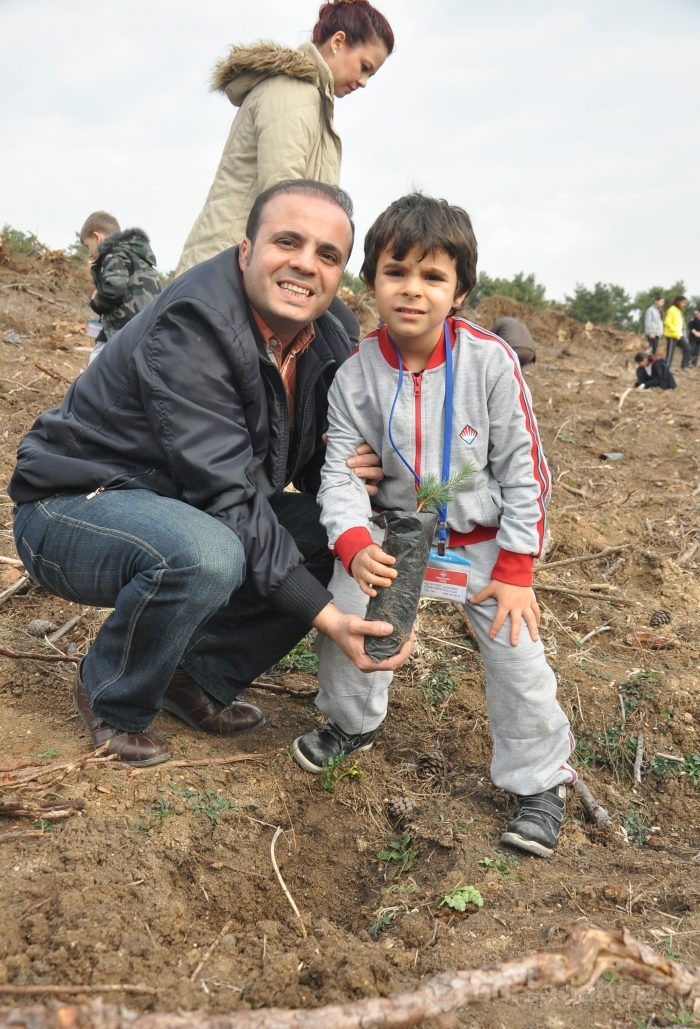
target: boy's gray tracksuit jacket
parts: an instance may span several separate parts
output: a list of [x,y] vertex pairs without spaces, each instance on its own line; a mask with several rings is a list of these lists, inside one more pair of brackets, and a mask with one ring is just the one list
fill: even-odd
[[[550,491],[550,475],[541,445],[529,391],[513,351],[496,335],[458,317],[448,320],[453,343],[453,365],[451,474],[469,462],[475,467],[447,507],[452,546],[495,537],[499,550],[492,577],[519,585],[531,585],[533,560],[541,552],[545,530],[545,511]],[[384,325],[363,340],[337,374],[329,394],[329,441],[319,497],[329,541],[347,569],[356,553],[371,542],[367,525],[372,513],[363,483],[346,467],[346,458],[363,439],[380,455],[385,476],[372,503],[379,509],[416,509],[415,480],[389,439],[389,419],[399,380],[398,360]],[[445,403],[444,347],[439,345],[425,370],[417,376],[404,370],[402,386],[393,411],[391,434],[400,453],[417,474],[441,474]]]

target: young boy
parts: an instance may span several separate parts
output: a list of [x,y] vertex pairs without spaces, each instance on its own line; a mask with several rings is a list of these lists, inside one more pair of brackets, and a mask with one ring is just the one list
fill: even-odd
[[[446,482],[445,451],[451,475],[470,462],[474,470],[457,490],[447,509],[448,550],[471,561],[466,611],[477,638],[486,669],[486,694],[493,741],[491,774],[494,784],[517,795],[516,812],[501,840],[542,858],[551,856],[558,842],[565,809],[565,785],[577,777],[567,762],[574,745],[568,721],[556,698],[556,682],[537,632],[541,615],[532,588],[533,560],[541,551],[550,481],[527,388],[515,355],[499,336],[453,315],[475,284],[477,248],[469,217],[462,209],[416,193],[396,200],[377,220],[367,234],[362,276],[375,298],[383,324],[361,342],[357,350],[338,371],[329,395],[329,439],[319,498],[330,543],[338,558],[330,588],[340,609],[363,615],[369,597],[392,585],[394,559],[380,548],[381,537],[370,523],[370,501],[359,480],[345,467],[345,455],[361,441],[367,441],[381,457],[384,475],[374,500],[378,509],[416,509],[416,482],[432,472]],[[385,717],[391,672],[357,673],[335,646],[320,639],[318,708],[328,716],[327,724],[294,740],[292,755],[304,769],[318,774],[328,761],[370,748]]]
[[106,211],[96,211],[89,216],[80,231],[80,241],[88,249],[91,260],[91,269],[95,288],[90,303],[91,308],[102,317],[102,329],[97,338],[89,360],[93,360],[111,336],[145,306],[162,288],[155,265],[156,261],[147,235],[140,229],[134,228],[121,231],[118,221]]

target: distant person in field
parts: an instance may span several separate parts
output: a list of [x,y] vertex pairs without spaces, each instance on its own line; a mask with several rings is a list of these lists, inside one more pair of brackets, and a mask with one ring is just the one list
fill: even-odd
[[666,390],[676,388],[676,382],[664,359],[649,352],[640,351],[635,354],[637,388],[641,390],[659,388]]
[[684,310],[687,305],[687,298],[683,295],[677,295],[668,309],[664,321],[664,333],[666,344],[666,351],[665,358],[668,369],[670,370],[676,348],[680,348],[683,354],[681,365],[682,370],[687,369],[690,359],[690,351],[685,334]]
[[91,362],[115,333],[149,303],[152,298],[161,292],[162,287],[156,268],[156,260],[147,234],[137,227],[122,231],[115,217],[104,211],[96,211],[89,215],[80,231],[79,240],[88,250],[91,261],[91,270],[95,288],[89,306],[101,317],[102,327],[89,358]]
[[491,325],[491,331],[506,341],[516,354],[521,366],[535,363],[536,359],[535,345],[531,334],[525,323],[515,317],[501,316]]
[[660,340],[664,335],[664,325],[662,312],[665,302],[664,294],[659,293],[655,295],[651,303],[645,312],[644,319],[644,330],[651,353],[656,354]]
[[688,340],[691,352],[690,357],[690,366],[696,367],[698,362],[698,357],[700,353],[700,306],[695,309],[693,318],[688,325]]

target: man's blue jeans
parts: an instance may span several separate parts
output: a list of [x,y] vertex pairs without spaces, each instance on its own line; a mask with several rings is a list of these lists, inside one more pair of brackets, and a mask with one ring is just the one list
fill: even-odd
[[[239,539],[223,522],[186,504],[146,490],[107,490],[88,500],[85,495],[63,494],[18,506],[13,524],[18,552],[32,578],[47,591],[79,604],[113,608],[84,660],[81,673],[88,697],[96,713],[115,728],[127,731],[143,731],[161,709],[163,695],[178,665],[220,702],[228,705],[255,677],[285,655],[309,631],[308,623],[277,610],[246,581],[245,555]],[[293,536],[309,570],[325,585],[329,581],[333,564],[314,497],[286,492],[271,502],[278,519]]]

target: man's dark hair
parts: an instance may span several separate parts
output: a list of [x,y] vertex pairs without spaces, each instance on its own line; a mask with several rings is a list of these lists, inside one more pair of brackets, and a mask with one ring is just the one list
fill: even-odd
[[682,302],[687,300],[686,296],[681,294],[674,297],[673,304],[677,306]]
[[420,193],[413,193],[397,199],[377,218],[365,237],[363,264],[359,274],[371,288],[374,284],[379,256],[386,248],[391,248],[395,259],[401,261],[412,248],[417,247],[422,258],[433,252],[443,251],[455,259],[457,274],[457,293],[469,294],[475,285],[478,249],[470,218],[466,211],[443,200],[426,196]]
[[339,206],[347,216],[351,226],[351,239],[350,252],[354,241],[355,228],[353,220],[353,202],[347,193],[339,187],[313,180],[299,179],[289,179],[278,182],[261,193],[255,200],[248,216],[246,227],[246,237],[254,244],[262,217],[264,209],[268,202],[276,196],[282,194],[301,194],[329,200]]
[[635,354],[634,359],[635,363],[639,364],[645,360],[649,356],[648,352],[640,351]]

